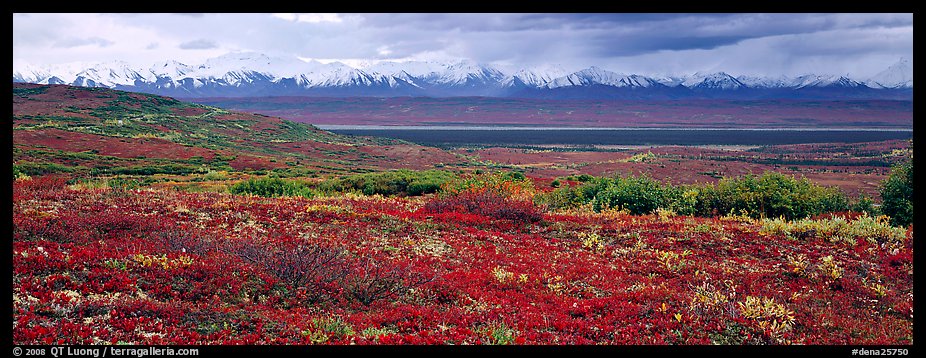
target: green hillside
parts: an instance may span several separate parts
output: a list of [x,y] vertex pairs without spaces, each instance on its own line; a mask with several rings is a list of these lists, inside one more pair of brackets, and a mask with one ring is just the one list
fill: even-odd
[[183,174],[218,170],[233,171],[274,171],[282,173],[332,173],[355,172],[397,168],[427,168],[439,163],[451,163],[457,160],[456,156],[439,150],[399,141],[362,137],[344,136],[320,130],[310,125],[262,115],[228,111],[219,108],[178,101],[172,98],[106,89],[52,85],[16,84],[13,91],[14,169],[31,174],[63,172],[81,174]]

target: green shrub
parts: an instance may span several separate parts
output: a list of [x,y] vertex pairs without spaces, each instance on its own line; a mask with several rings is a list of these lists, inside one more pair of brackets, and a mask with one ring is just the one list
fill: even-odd
[[698,195],[697,214],[706,216],[720,215],[732,212],[744,212],[753,218],[768,217],[784,217],[789,219],[802,218],[828,212],[846,211],[849,207],[847,196],[836,188],[826,188],[816,185],[806,178],[798,179],[775,172],[767,172],[760,176],[748,175],[743,177],[723,179],[715,185],[702,187]]
[[694,215],[697,213],[698,201],[701,191],[699,186],[684,186],[682,187],[672,188],[668,193],[670,204],[670,209],[680,215]]
[[30,88],[24,88],[22,87],[13,89],[13,94],[17,96],[23,96],[23,97],[32,95],[41,94],[45,92],[51,86],[42,86]]
[[431,193],[435,193],[439,191],[441,186],[447,182],[450,179],[446,177],[424,177],[420,178],[417,178],[408,183],[406,187],[406,193],[410,196],[416,196]]
[[576,181],[583,182],[583,183],[586,182],[590,181],[595,178],[594,177],[588,174],[581,174],[575,178]]
[[489,345],[510,345],[515,343],[516,337],[516,331],[509,327],[503,323],[487,327],[482,330],[487,337],[482,342]]
[[579,181],[586,184],[579,186],[575,192],[578,199],[584,202],[589,202],[595,198],[597,194],[605,190],[610,186],[612,181],[607,178],[599,178],[588,176],[590,177]]
[[864,215],[850,219],[840,216],[836,216],[829,218],[813,219],[807,218],[790,221],[782,218],[768,219],[762,219],[760,233],[775,235],[783,235],[791,239],[804,240],[815,238],[820,238],[835,242],[841,242],[854,246],[856,240],[863,239],[875,244],[888,242],[897,245],[902,244],[906,237],[906,230],[892,226],[882,217],[873,217]]
[[577,208],[588,201],[582,199],[578,193],[578,187],[563,186],[549,192],[537,195],[534,200],[536,204],[545,206],[550,209],[568,209]]
[[519,172],[507,172],[503,174],[503,176],[509,179],[511,179],[515,181],[522,181],[526,179],[525,175],[523,173]]
[[[823,213],[844,211],[850,208],[847,196],[837,189],[821,187],[806,179],[798,179],[769,171],[761,176],[750,176],[723,179],[715,185],[699,185],[677,186],[656,181],[647,177],[582,178],[584,183],[577,187],[563,187],[538,196],[536,201],[551,208],[573,208],[590,203],[595,211],[609,209],[625,209],[634,214],[647,214],[659,209],[673,211],[681,215],[713,216],[744,212],[753,217],[783,217],[791,219],[817,215]],[[861,208],[871,204],[861,200],[857,205]]]
[[387,172],[358,174],[325,181],[318,186],[319,190],[331,192],[358,192],[368,195],[399,195],[414,196],[437,192],[446,183],[457,176],[453,173],[439,170],[415,171],[403,169]]
[[126,191],[138,189],[140,187],[145,184],[143,182],[136,179],[122,178],[112,178],[108,180],[108,185],[112,190],[117,191]]
[[213,181],[217,181],[224,180],[228,179],[227,174],[226,172],[220,171],[209,170],[208,172],[203,175],[202,179],[204,180]]
[[882,213],[890,217],[892,225],[903,226],[907,226],[913,222],[913,161],[911,156],[909,161],[900,164],[893,167],[891,173],[888,178],[881,183],[880,192],[882,199],[882,204],[881,209]]
[[632,214],[639,215],[652,213],[659,208],[671,208],[670,201],[675,188],[670,185],[665,185],[646,176],[636,177],[632,176],[627,178],[614,177],[606,187],[595,195],[593,206],[596,211],[607,209],[626,209]]
[[855,202],[851,205],[850,210],[856,212],[865,213],[871,216],[876,216],[880,215],[880,210],[874,206],[874,202],[872,198],[864,194],[860,194],[858,198]]
[[265,197],[296,196],[311,198],[317,194],[307,183],[293,180],[286,180],[278,178],[259,178],[257,179],[250,179],[233,185],[229,187],[229,192],[233,194],[250,194]]
[[21,171],[19,167],[15,165],[13,165],[12,168],[12,179],[15,180],[21,177],[22,177],[29,176],[27,175]]
[[15,178],[16,173],[27,174],[25,175],[33,176],[56,173],[69,173],[74,171],[73,168],[55,163],[42,163],[25,162],[15,165],[13,165],[14,177]]

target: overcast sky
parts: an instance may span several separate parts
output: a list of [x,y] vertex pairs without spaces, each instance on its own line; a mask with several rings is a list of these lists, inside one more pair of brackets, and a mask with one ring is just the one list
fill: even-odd
[[850,74],[857,77],[871,76],[903,58],[913,60],[913,14],[13,14],[13,49],[14,69],[26,63],[40,65],[83,61],[96,62],[119,60],[148,67],[156,61],[173,60],[197,65],[206,59],[234,51],[253,51],[275,56],[296,56],[304,58],[357,60],[465,58],[501,66],[528,67],[543,64],[558,64],[571,71],[594,65],[618,72],[648,74],[687,74],[699,71],[725,71],[735,74],[777,75],[820,74]]

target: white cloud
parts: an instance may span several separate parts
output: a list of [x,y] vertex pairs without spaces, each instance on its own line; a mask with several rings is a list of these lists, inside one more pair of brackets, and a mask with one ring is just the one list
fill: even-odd
[[290,21],[312,23],[325,23],[323,22],[340,23],[344,21],[337,13],[298,13],[300,14],[292,13],[276,13],[272,16],[285,20]]
[[196,50],[205,49],[213,49],[218,47],[214,41],[203,39],[197,39],[179,44],[179,48],[184,49],[198,49]]
[[113,44],[113,42],[100,37],[95,36],[88,38],[79,38],[73,37],[65,38],[55,42],[54,47],[64,48],[68,48],[92,45],[96,45],[98,47],[107,47]]
[[378,47],[377,49],[377,53],[381,56],[389,56],[392,52],[389,48],[389,46],[384,46],[386,45]]
[[243,13],[183,15],[171,14],[13,14],[13,63],[56,64],[78,61],[97,62],[120,60],[146,67],[157,61],[174,60],[193,65],[233,51],[251,51],[279,57],[292,56],[321,59],[354,59],[358,61],[395,60],[450,60],[464,58],[483,63],[503,63],[520,68],[555,63],[567,68],[582,68],[594,65],[616,71],[644,74],[722,70],[737,74],[792,74],[811,71],[864,76],[879,72],[901,57],[913,59],[912,14],[686,14],[531,14],[290,14]]

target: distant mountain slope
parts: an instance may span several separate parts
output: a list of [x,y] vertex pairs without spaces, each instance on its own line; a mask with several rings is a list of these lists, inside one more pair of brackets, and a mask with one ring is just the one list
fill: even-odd
[[895,89],[900,88],[913,88],[913,69],[911,63],[902,57],[898,62],[872,77],[865,82],[867,86],[874,88],[891,88]]
[[13,123],[14,163],[33,170],[70,171],[107,174],[152,172],[181,173],[214,170],[297,170],[307,173],[361,171],[365,169],[412,168],[430,167],[437,163],[452,163],[458,160],[454,155],[437,149],[392,140],[344,136],[320,130],[310,125],[257,114],[243,113],[179,101],[171,98],[106,89],[55,85],[13,84]]
[[652,76],[620,73],[594,66],[571,72],[555,65],[543,65],[506,72],[494,66],[463,59],[448,61],[415,61],[366,63],[352,67],[340,62],[324,63],[292,57],[271,57],[257,53],[228,53],[197,65],[189,65],[174,61],[165,61],[137,68],[120,61],[93,64],[84,63],[50,66],[21,65],[13,70],[13,82],[45,84],[67,84],[89,87],[102,87],[180,97],[324,96],[343,97],[363,96],[384,97],[422,96],[433,97],[477,96],[558,99],[663,99],[667,98],[752,99],[787,98],[808,99],[912,99],[912,64],[903,59],[870,79],[854,79],[847,76],[823,74],[808,74],[792,78],[784,76],[734,76],[725,72],[697,73],[692,75]]

